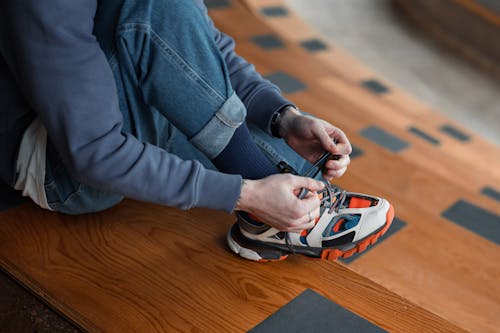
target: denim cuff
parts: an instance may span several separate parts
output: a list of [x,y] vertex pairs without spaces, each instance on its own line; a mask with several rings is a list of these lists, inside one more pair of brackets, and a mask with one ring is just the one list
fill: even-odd
[[273,114],[278,111],[287,106],[291,106],[295,107],[295,104],[283,97],[278,89],[274,87],[268,87],[261,90],[254,95],[247,105],[248,113],[248,120],[262,130],[271,136],[270,126]]
[[234,134],[235,130],[242,124],[246,117],[246,108],[237,95],[234,92],[226,101],[213,117],[190,141],[193,145],[201,151],[211,160],[218,156],[227,145]]

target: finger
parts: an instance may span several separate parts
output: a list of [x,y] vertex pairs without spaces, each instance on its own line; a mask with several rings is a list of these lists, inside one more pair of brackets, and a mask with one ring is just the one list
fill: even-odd
[[343,155],[347,155],[351,154],[352,150],[352,147],[345,133],[341,130],[335,127],[335,131],[331,134],[334,142],[336,143],[334,149],[334,154]]
[[285,229],[288,231],[293,232],[300,232],[303,230],[307,230],[313,228],[316,224],[316,219],[314,219],[311,221],[310,222],[309,218],[308,216],[308,220],[304,222],[295,224],[293,226],[289,226]]
[[327,181],[331,181],[334,177],[326,174],[324,174],[322,175],[325,180]]
[[334,151],[333,154],[338,155],[348,155],[352,153],[352,147],[350,143],[336,143],[333,150]]
[[344,168],[336,171],[336,173],[334,177],[337,178],[339,178],[343,176],[347,170],[347,167]]
[[323,189],[324,185],[322,181],[320,181],[310,178],[307,177],[293,176],[290,184],[293,188],[294,190],[296,189],[305,188],[309,190],[310,191],[318,191],[322,189]]
[[338,170],[328,170],[328,172],[324,173],[323,176],[325,179],[330,180],[333,178],[338,178],[342,176],[347,170],[347,166],[343,168]]
[[316,195],[309,195],[303,199],[297,204],[299,209],[306,213],[303,214],[306,215],[310,212],[319,211],[319,208],[321,204],[321,202],[318,196]]
[[344,155],[339,158],[340,159],[334,160],[330,160],[325,163],[325,169],[330,170],[339,170],[346,167],[350,164],[350,158],[348,155]]
[[346,135],[341,129],[334,127],[334,130],[332,131],[330,135],[335,142],[339,144],[346,144],[350,143]]
[[316,224],[316,222],[314,221],[312,222],[310,222],[303,226],[305,227],[301,230],[308,230],[313,228]]
[[313,221],[314,222],[309,222],[305,224],[300,225],[300,227],[296,227],[287,229],[287,231],[292,232],[299,233],[303,231],[303,230],[307,230],[311,229],[315,226],[315,222]]
[[315,223],[319,216],[319,209],[316,209],[316,210],[309,212],[304,216],[290,224],[288,228],[288,230],[292,231],[296,231],[300,232],[300,231],[314,227]]
[[314,127],[312,131],[314,135],[320,142],[323,149],[333,154],[335,154],[335,145],[334,141],[323,126],[316,126],[318,127]]

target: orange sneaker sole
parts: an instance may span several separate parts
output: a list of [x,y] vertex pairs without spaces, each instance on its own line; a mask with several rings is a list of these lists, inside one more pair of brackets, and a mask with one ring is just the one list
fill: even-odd
[[364,251],[371,245],[375,244],[382,235],[384,235],[391,225],[394,218],[394,209],[392,205],[391,205],[386,215],[386,223],[384,227],[376,233],[373,234],[361,240],[356,244],[354,248],[344,251],[337,249],[326,249],[321,252],[321,259],[331,260],[335,260],[341,257],[346,258],[350,257],[356,253],[360,253]]

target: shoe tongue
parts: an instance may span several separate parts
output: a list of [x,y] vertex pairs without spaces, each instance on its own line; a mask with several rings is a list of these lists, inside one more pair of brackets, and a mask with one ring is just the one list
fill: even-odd
[[[324,211],[337,204],[337,201],[340,200],[341,196],[343,192],[340,188],[335,186],[328,183],[324,185],[330,188],[326,188],[318,192],[319,197],[320,195],[320,200],[322,200],[322,203],[320,207],[320,216],[322,215]],[[327,190],[329,189],[330,191]]]

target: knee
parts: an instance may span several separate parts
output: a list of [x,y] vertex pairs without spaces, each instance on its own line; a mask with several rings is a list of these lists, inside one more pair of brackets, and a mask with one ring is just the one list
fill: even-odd
[[122,9],[121,24],[125,24],[129,23],[150,25],[155,29],[172,29],[169,31],[174,31],[177,36],[184,37],[183,33],[188,33],[192,34],[194,30],[208,28],[208,22],[205,15],[206,8],[201,0],[190,1],[182,0],[136,0],[125,4]]

